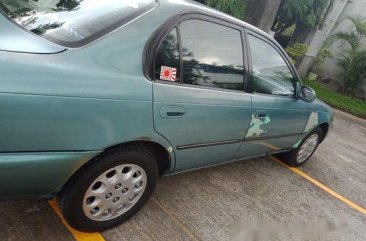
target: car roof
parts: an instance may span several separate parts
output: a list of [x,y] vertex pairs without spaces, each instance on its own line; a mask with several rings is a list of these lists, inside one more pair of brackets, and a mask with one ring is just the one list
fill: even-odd
[[[16,24],[4,14],[0,12],[0,23],[2,27],[0,30],[0,34],[8,37],[0,39],[0,51],[22,52],[33,53],[56,53],[61,52],[67,49],[67,47],[62,46],[40,37],[24,29]],[[154,11],[160,8],[169,9],[170,13],[169,15],[178,15],[187,12],[206,14],[235,24],[257,33],[270,39],[274,39],[271,36],[259,29],[245,22],[207,6],[191,0],[158,0],[158,5]],[[99,39],[91,40],[91,44]],[[107,33],[99,38],[102,38],[110,33]],[[131,24],[132,21],[127,24]],[[159,26],[155,27],[159,29]]]

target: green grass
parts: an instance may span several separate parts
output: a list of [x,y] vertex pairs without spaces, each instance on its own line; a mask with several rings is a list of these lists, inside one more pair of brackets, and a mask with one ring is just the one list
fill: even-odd
[[322,85],[322,84],[314,82],[315,81],[304,80],[304,83],[315,90],[318,98],[322,100],[328,104],[333,107],[352,114],[359,117],[366,119],[366,101],[344,95],[329,89]]

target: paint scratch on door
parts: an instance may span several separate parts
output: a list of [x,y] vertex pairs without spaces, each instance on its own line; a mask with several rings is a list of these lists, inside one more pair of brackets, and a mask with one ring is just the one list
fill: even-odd
[[305,128],[305,132],[307,132],[311,130],[318,125],[318,113],[316,112],[312,112],[310,115],[309,119],[308,120]]

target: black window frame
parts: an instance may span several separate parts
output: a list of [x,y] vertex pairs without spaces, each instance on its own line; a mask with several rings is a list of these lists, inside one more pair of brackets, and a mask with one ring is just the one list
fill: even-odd
[[[182,70],[181,72],[182,66],[182,61],[181,50],[182,52],[180,32],[179,26],[174,26],[173,28],[164,35],[164,37],[162,37],[160,42],[158,46],[156,47],[156,51],[154,51],[154,56],[152,61],[151,80],[165,82],[174,83],[178,84],[182,82]],[[179,71],[180,82],[173,82],[161,80],[156,80],[156,69],[155,69],[157,53],[161,46],[161,45],[165,39],[174,29],[175,29],[177,36],[178,47],[179,55],[179,67],[180,73]]]
[[[143,60],[145,77],[151,81],[159,83],[197,88],[207,89],[219,91],[240,92],[249,93],[249,83],[248,58],[245,29],[242,26],[223,18],[219,18],[216,16],[198,12],[189,12],[185,13],[182,13],[169,19],[159,28],[155,32],[150,38],[145,47]],[[243,90],[236,90],[212,87],[193,85],[183,83],[183,62],[181,38],[180,25],[183,22],[188,20],[200,20],[208,22],[237,30],[240,34],[242,45],[243,69]],[[174,28],[177,28],[178,43],[180,62],[180,82],[172,82],[155,79],[155,61],[157,52],[159,49],[161,44]]]
[[[288,56],[281,46],[274,40],[262,34],[259,34],[251,30],[246,29],[246,43],[248,55],[249,69],[248,71],[249,75],[249,93],[260,95],[271,96],[275,97],[297,99],[297,90],[298,92],[297,85],[298,82],[302,86],[301,78],[299,76],[294,66],[291,62]],[[253,92],[253,67],[251,51],[249,37],[249,35],[265,42],[274,48],[280,55],[282,57],[294,78],[293,83],[294,91],[293,95],[285,96],[269,94]]]

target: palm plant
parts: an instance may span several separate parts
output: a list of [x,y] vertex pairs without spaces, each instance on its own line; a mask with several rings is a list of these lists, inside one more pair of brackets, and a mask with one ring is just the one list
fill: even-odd
[[365,45],[366,37],[366,20],[364,20],[359,17],[354,18],[349,17],[345,20],[350,20],[354,26],[351,31],[340,31],[336,33],[332,36],[330,40],[332,44],[336,43],[340,43],[341,51],[337,58],[337,64],[340,69],[339,75],[341,84],[342,91],[349,94],[353,92],[366,78],[366,43]]
[[301,27],[303,26],[311,29],[321,25],[326,15],[325,13],[328,9],[332,7],[332,0],[281,0],[280,7],[273,25],[273,31],[275,31],[277,36],[281,35],[283,32],[292,26]]

